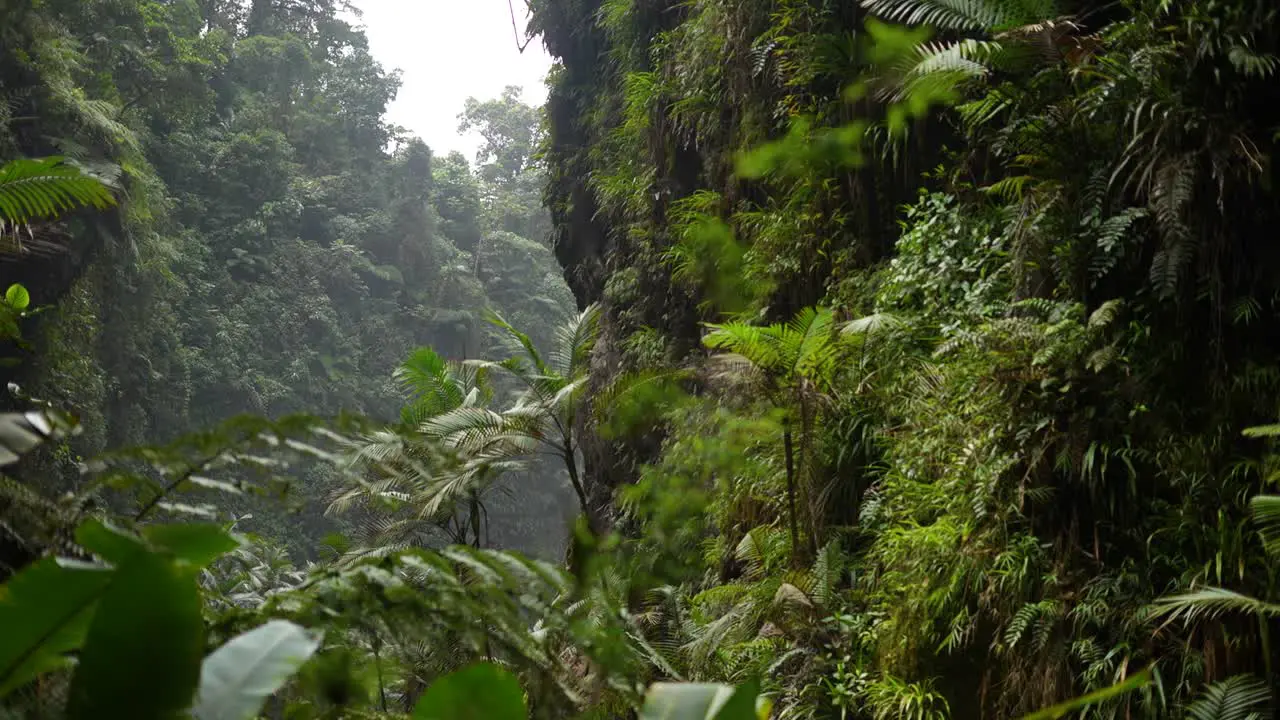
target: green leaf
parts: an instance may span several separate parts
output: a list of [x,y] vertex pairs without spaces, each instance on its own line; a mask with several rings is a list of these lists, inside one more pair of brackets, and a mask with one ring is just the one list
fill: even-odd
[[208,524],[185,523],[177,524],[152,525],[144,528],[143,534],[154,547],[166,550],[178,558],[198,568],[206,567],[223,554],[239,548],[242,542],[218,525]]
[[1280,437],[1280,424],[1271,424],[1267,425],[1250,427],[1243,430],[1242,433],[1245,437],[1253,438],[1268,437]]
[[715,720],[767,720],[771,711],[771,704],[764,698],[760,696],[758,681],[752,680],[738,686],[734,693],[715,715]]
[[146,552],[147,548],[139,537],[96,519],[89,519],[77,528],[75,537],[79,544],[109,562],[118,565],[125,563],[138,554]]
[[68,696],[67,717],[71,720],[100,720],[103,716],[126,717],[135,720],[172,720],[189,708],[198,683],[204,644],[200,596],[193,569],[181,567],[161,554],[146,552],[133,556],[117,570],[95,613]]
[[737,689],[731,686],[717,683],[653,683],[646,694],[645,703],[639,715],[640,720],[767,720],[770,710],[767,702],[758,697],[758,688],[755,683],[748,683]]
[[1098,704],[1144,687],[1151,682],[1151,671],[1148,669],[1134,675],[1122,682],[1114,685],[1039,711],[1026,716],[1021,720],[1057,720],[1075,711]]
[[40,674],[64,664],[63,654],[80,647],[97,603],[114,575],[108,568],[63,567],[56,558],[48,557],[21,571],[0,588],[0,652],[0,697],[30,681]]
[[522,689],[512,674],[492,664],[481,663],[447,675],[433,683],[418,702],[413,715],[414,720],[527,720],[528,716]]
[[30,296],[28,291],[22,284],[13,284],[7,290],[5,296],[6,302],[15,310],[22,311],[28,308],[30,304]]
[[116,203],[108,186],[100,179],[84,172],[79,167],[66,163],[60,156],[41,159],[18,159],[0,166],[0,220],[19,225],[24,225],[35,219],[52,219],[74,208],[90,206],[103,210]]
[[319,647],[320,640],[293,623],[282,620],[273,620],[261,626],[234,638],[206,658],[202,667],[198,698],[193,713],[197,720],[247,720],[257,716],[266,699],[278,690]]

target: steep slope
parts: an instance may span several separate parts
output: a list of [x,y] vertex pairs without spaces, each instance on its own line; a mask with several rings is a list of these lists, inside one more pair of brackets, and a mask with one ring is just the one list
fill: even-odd
[[[1276,622],[1244,612],[1197,624],[1155,620],[1149,603],[1178,589],[1216,583],[1264,596],[1275,591],[1246,504],[1271,476],[1255,460],[1266,448],[1240,432],[1280,416],[1278,257],[1269,230],[1280,216],[1274,188],[1276,11],[1265,2],[1093,3],[909,0],[828,3],[797,0],[550,0],[534,5],[534,24],[560,63],[551,79],[548,193],[560,258],[579,303],[600,300],[606,311],[594,385],[604,398],[646,373],[693,368],[695,399],[625,436],[602,424],[587,457],[596,499],[655,559],[685,595],[645,611],[693,619],[654,628],[673,663],[699,677],[739,679],[760,673],[797,716],[839,716],[855,707],[880,718],[910,706],[915,717],[1012,715],[1102,687],[1150,663],[1161,673],[1163,693],[1111,708],[1156,717],[1205,682],[1245,670],[1269,672],[1277,656],[1265,638]],[[713,345],[746,355],[706,364],[700,323],[738,319]],[[827,357],[826,342],[837,361],[778,369],[779,357]],[[802,310],[818,303],[834,310],[821,324]]]

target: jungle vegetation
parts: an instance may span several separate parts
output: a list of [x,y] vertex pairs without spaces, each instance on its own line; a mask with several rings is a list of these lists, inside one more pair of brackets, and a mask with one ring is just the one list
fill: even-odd
[[1280,221],[1272,159],[1280,138],[1280,7],[1256,0],[528,0],[530,30],[556,58],[545,109],[524,106],[518,89],[464,106],[459,123],[485,140],[478,158],[442,157],[382,118],[397,78],[376,64],[351,10],[332,0],[0,0],[0,333],[9,395],[0,430],[0,717],[797,719],[1156,718],[1227,720],[1273,717],[1280,685],[1272,639],[1280,613],[1280,258],[1271,234]]

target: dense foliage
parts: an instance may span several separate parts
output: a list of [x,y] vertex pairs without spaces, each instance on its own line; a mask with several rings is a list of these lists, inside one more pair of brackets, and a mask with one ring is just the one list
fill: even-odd
[[[481,133],[487,143],[475,169],[463,156],[434,157],[424,144],[382,119],[399,79],[376,64],[355,21],[334,2],[24,2],[5,2],[0,84],[0,157],[60,155],[113,182],[123,202],[116,214],[76,216],[36,237],[44,255],[26,253],[0,271],[29,288],[34,305],[54,307],[28,330],[36,358],[5,377],[79,415],[86,431],[68,450],[84,456],[123,446],[164,442],[241,414],[358,413],[390,421],[404,401],[391,373],[417,346],[430,345],[452,358],[480,357],[494,342],[482,313],[493,306],[545,343],[573,304],[544,241],[548,222],[539,197],[542,172],[533,160],[541,119],[513,87],[502,98],[461,107],[463,128]],[[543,474],[496,510],[495,534],[505,542],[555,557],[563,546],[564,511],[572,497],[557,479]],[[317,512],[338,481],[317,466],[297,490],[303,514],[258,514],[257,529],[276,525],[296,558],[311,558],[322,537],[340,526]],[[46,487],[65,489],[75,483],[75,466],[64,458],[46,458]],[[18,206],[17,223],[43,207]]]
[[[556,223],[557,252],[579,299],[601,301],[603,326],[592,383],[612,395],[668,409],[667,418],[620,435],[606,422],[588,439],[591,488],[617,499],[616,527],[640,546],[673,559],[657,566],[669,586],[640,605],[663,618],[653,632],[680,671],[728,682],[762,676],[783,717],[1006,717],[1114,684],[1150,666],[1155,681],[1142,691],[1094,707],[1103,716],[1174,716],[1208,684],[1246,672],[1274,683],[1273,615],[1240,599],[1275,597],[1275,568],[1249,518],[1249,502],[1273,481],[1264,443],[1241,432],[1277,417],[1277,259],[1268,231],[1280,211],[1274,192],[1276,8],[1253,0],[1115,3],[979,0],[754,1],[547,0],[533,4],[535,25],[562,64],[551,79],[548,202]],[[673,405],[653,380],[673,372],[696,397]]]
[[[484,139],[476,170],[462,156],[440,158],[381,119],[396,82],[371,60],[363,36],[326,0],[72,3],[0,0],[3,26],[0,227],[15,240],[0,330],[21,361],[11,413],[0,415],[0,712],[20,717],[245,718],[899,718],[1062,717],[1240,719],[1270,716],[1275,705],[1280,513],[1275,439],[1280,436],[1280,263],[1267,232],[1280,218],[1271,162],[1279,134],[1277,13],[1268,0],[860,0],[535,0],[531,25],[556,57],[544,125],[517,95],[466,103],[461,124]],[[581,311],[568,315],[541,236],[548,231]],[[556,535],[566,514],[578,519],[567,544]]]

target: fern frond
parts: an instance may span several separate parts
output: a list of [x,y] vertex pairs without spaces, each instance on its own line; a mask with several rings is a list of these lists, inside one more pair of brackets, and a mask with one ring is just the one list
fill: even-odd
[[703,337],[703,345],[710,349],[720,350],[739,355],[754,365],[762,369],[775,367],[781,359],[780,347],[777,341],[777,333],[770,333],[768,329],[743,323],[729,323],[720,325],[708,325],[713,331]]
[[973,77],[987,76],[992,60],[1004,52],[1004,47],[998,42],[970,39],[966,39],[955,43],[924,43],[916,49],[920,59],[911,70],[912,74],[921,75],[939,72],[954,72]]
[[82,207],[105,209],[115,205],[115,199],[109,187],[100,179],[84,172],[59,156],[40,159],[23,159],[11,161],[0,167],[0,221],[14,225],[24,225],[35,219],[52,219],[67,211]]
[[787,326],[788,336],[784,340],[784,352],[793,357],[790,373],[794,376],[825,377],[829,368],[837,353],[837,347],[832,341],[835,314],[828,308],[805,308]]
[[1266,709],[1272,699],[1271,690],[1261,681],[1248,675],[1237,675],[1209,686],[1199,698],[1186,707],[1186,716],[1191,720],[1250,720],[1263,717]]
[[1008,17],[1001,7],[1001,3],[991,0],[863,0],[862,6],[870,12],[892,22],[913,26],[926,25],[942,30],[957,31],[982,31],[1004,25]]
[[1089,330],[1100,330],[1109,326],[1114,322],[1123,306],[1123,301],[1120,299],[1113,299],[1103,303],[1091,313],[1086,324]]

